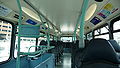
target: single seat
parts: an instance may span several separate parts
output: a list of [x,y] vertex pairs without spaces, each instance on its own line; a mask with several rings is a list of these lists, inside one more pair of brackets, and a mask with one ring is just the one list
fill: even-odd
[[[43,45],[46,46],[47,44],[48,43],[44,40],[42,40],[39,45],[39,46]],[[41,47],[37,47],[37,50],[41,50]]]
[[75,45],[77,49],[76,50],[73,46],[72,55],[72,68],[73,68],[77,67],[76,68],[80,67],[80,65],[81,61],[80,61],[82,57],[84,49],[88,46],[89,42],[89,40],[84,40],[85,46],[85,48],[79,48],[79,40],[77,40]]
[[39,45],[47,45],[47,42],[44,40],[42,40]]
[[106,40],[104,39],[99,38],[95,39],[92,39],[89,43],[89,44],[84,51],[81,61],[81,66],[77,68],[120,68],[118,66],[120,63],[119,58],[116,53],[114,49],[110,43]]

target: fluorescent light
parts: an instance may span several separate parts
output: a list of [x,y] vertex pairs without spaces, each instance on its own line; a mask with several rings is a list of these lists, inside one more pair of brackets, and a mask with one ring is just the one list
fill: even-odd
[[92,17],[96,10],[97,6],[97,4],[92,4],[88,9],[86,13],[85,20],[86,21],[90,19]]
[[77,32],[79,32],[79,29],[77,29]]
[[58,30],[55,30],[55,32],[58,32]]
[[22,7],[22,11],[28,15],[36,20],[41,22],[41,21],[38,15],[31,10],[25,7]]

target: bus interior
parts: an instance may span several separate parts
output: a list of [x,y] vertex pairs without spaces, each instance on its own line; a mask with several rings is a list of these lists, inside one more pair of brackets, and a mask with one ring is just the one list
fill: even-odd
[[0,0],[0,68],[120,68],[120,0]]

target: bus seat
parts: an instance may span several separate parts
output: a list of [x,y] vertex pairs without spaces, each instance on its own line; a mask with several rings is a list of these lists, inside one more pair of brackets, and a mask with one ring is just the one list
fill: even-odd
[[[47,44],[48,43],[44,40],[42,40],[39,45],[39,46],[43,45],[46,46]],[[38,47],[37,50],[41,50],[41,47]]]
[[47,45],[47,42],[44,40],[42,40],[39,45]]
[[[14,59],[12,59],[8,62],[0,65],[0,68],[16,68],[16,59],[12,58]],[[20,63],[21,63],[20,67],[21,65],[21,68],[30,68],[29,61],[28,59],[27,61],[27,57],[22,57]]]
[[79,40],[77,40],[75,44],[76,47],[73,47],[72,50],[72,68],[79,67],[80,67],[80,65],[81,61],[80,61],[82,57],[83,53],[83,52],[88,45],[89,44],[89,40],[84,40],[85,44],[85,48],[80,48],[78,47],[79,43]]
[[89,43],[89,44],[85,50],[84,49],[84,54],[81,60],[82,64],[81,63],[81,68],[101,68],[100,66],[102,66],[102,68],[106,68],[110,67],[108,68],[120,68],[118,66],[120,63],[119,58],[116,53],[111,44],[109,44],[109,42],[107,40],[99,38],[95,39],[92,39]]
[[120,52],[120,45],[114,40],[108,40],[115,50],[116,52]]

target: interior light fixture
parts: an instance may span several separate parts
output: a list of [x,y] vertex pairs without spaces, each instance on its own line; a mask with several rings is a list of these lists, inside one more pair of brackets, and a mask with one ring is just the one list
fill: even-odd
[[28,15],[29,16],[35,19],[36,20],[41,22],[40,18],[39,17],[36,13],[29,9],[25,7],[22,7],[22,11]]
[[77,32],[79,32],[79,29],[77,29]]
[[92,4],[88,9],[86,13],[85,20],[86,21],[90,19],[92,17],[96,10],[97,6],[97,4]]
[[58,32],[58,30],[55,30],[55,32]]

